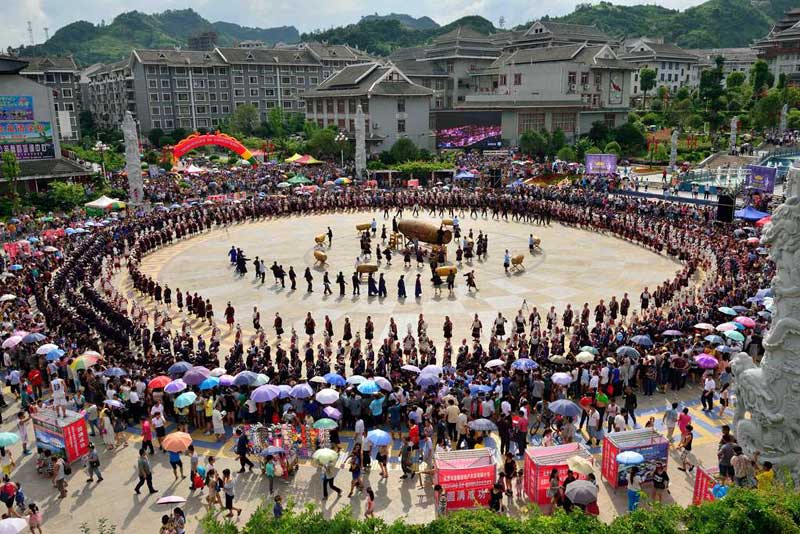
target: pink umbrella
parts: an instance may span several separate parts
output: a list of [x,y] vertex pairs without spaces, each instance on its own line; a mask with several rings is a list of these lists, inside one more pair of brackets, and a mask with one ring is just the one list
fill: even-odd
[[335,420],[339,420],[341,416],[341,414],[339,410],[330,406],[327,407],[323,409],[323,413],[328,417]]
[[180,496],[174,495],[169,496],[165,496],[159,499],[156,504],[175,504],[182,503],[186,502],[186,498]]
[[697,362],[698,366],[705,369],[710,369],[718,367],[718,360],[712,356],[706,353],[701,353],[695,357],[695,361]]
[[734,319],[734,321],[748,328],[753,328],[755,325],[755,321],[752,319],[748,317],[744,316],[739,316]]
[[733,330],[737,329],[735,324],[731,322],[726,322],[728,323],[723,323],[717,326],[715,330],[723,332]]
[[5,340],[2,344],[2,348],[12,348],[16,346],[22,341],[22,337],[21,337],[17,335],[13,335]]

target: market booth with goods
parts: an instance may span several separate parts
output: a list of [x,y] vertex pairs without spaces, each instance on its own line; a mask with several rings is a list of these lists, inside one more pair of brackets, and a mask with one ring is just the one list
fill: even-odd
[[41,451],[48,450],[55,456],[61,457],[69,464],[89,454],[89,435],[85,418],[79,413],[67,410],[66,417],[58,417],[55,411],[51,409],[41,409],[32,415],[32,420],[37,450]]
[[652,480],[652,474],[655,469],[656,463],[662,463],[666,469],[668,459],[669,447],[669,441],[651,427],[642,429],[613,433],[606,435],[603,441],[601,465],[603,477],[615,488],[627,485],[627,478],[628,472],[634,465],[638,466],[640,475],[645,482]]
[[488,505],[491,491],[496,479],[497,462],[492,449],[479,449],[437,452],[434,457],[435,479],[436,483],[440,485],[447,498],[447,511]]
[[[526,495],[531,502],[541,505],[550,504],[551,498],[548,494],[550,474],[554,468],[558,471],[559,480],[563,483],[567,476],[567,471],[573,468],[571,464],[575,458],[581,458],[590,464],[593,460],[592,455],[584,445],[579,443],[571,443],[557,446],[528,448],[525,455],[524,474],[524,487]],[[585,478],[585,474],[573,469],[573,471],[577,478]]]

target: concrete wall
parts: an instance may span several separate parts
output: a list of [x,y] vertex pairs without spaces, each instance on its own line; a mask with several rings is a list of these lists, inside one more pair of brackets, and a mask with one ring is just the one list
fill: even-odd
[[50,124],[53,136],[54,152],[57,159],[61,157],[60,146],[60,140],[57,123],[52,92],[50,88],[32,81],[20,75],[2,75],[0,78],[0,95],[19,96],[29,96],[33,97],[33,104],[34,120],[40,122],[49,122]]
[[[405,97],[405,112],[401,113],[397,111],[397,97],[373,96],[369,102],[370,127],[372,135],[379,136],[384,138],[382,142],[373,146],[373,150],[378,152],[389,149],[400,137],[405,137],[411,140],[417,147],[431,150],[433,146],[433,138],[430,134],[429,121],[430,104],[429,97]],[[397,120],[405,120],[405,132],[400,134],[397,130]]]

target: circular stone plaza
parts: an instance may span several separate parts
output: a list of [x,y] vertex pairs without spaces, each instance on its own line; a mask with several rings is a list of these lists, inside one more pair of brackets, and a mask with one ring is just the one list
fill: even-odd
[[[487,215],[472,217],[458,210],[461,238],[449,243],[445,265],[458,267],[452,294],[443,286],[439,295],[433,288],[427,259],[419,266],[413,253],[408,267],[400,250],[393,250],[390,266],[384,257],[374,273],[386,279],[387,297],[369,296],[366,275],[358,296],[352,293],[352,277],[356,263],[375,262],[375,244],[385,249],[389,240],[382,241],[383,227],[391,237],[394,212],[364,211],[269,217],[223,225],[184,238],[142,255],[138,272],[172,291],[170,307],[136,289],[123,261],[120,269],[106,275],[105,294],[125,296],[148,321],[154,316],[169,328],[219,342],[219,361],[223,363],[234,346],[237,327],[246,350],[258,336],[252,320],[256,309],[268,344],[274,355],[278,346],[289,351],[294,328],[303,358],[306,314],[310,311],[317,325],[313,348],[321,343],[325,315],[333,322],[333,352],[342,336],[345,318],[349,319],[354,337],[364,339],[367,316],[374,322],[375,350],[389,334],[389,318],[395,320],[400,341],[410,332],[417,338],[420,315],[427,324],[427,335],[441,353],[445,317],[452,319],[452,347],[459,347],[463,338],[471,348],[473,319],[476,314],[483,325],[482,341],[487,341],[499,312],[507,319],[506,332],[512,335],[519,310],[527,318],[538,309],[543,332],[549,308],[554,305],[560,325],[564,308],[570,303],[578,321],[585,302],[593,312],[599,302],[630,295],[632,318],[641,312],[640,293],[674,278],[683,266],[678,260],[612,234],[560,223],[536,224]],[[156,495],[136,494],[138,453],[143,441],[142,426],[131,421],[111,451],[95,436],[104,481],[87,482],[78,462],[64,498],[59,498],[50,481],[37,473],[31,456],[17,459],[16,477],[29,499],[40,504],[50,532],[75,532],[84,521],[94,525],[103,518],[123,532],[132,532],[144,525],[156,525],[170,506],[157,504],[158,497],[177,497],[189,520],[187,531],[194,532],[207,507],[205,492],[189,490],[189,479],[173,475],[167,454],[160,452],[154,435],[155,453],[150,458]],[[428,522],[436,516],[433,484],[428,480],[421,488],[415,479],[402,479],[402,439],[393,439],[388,446],[388,478],[383,478],[375,461],[363,474],[363,485],[372,487],[376,496],[375,514],[388,520],[400,518],[410,522]],[[702,389],[694,375],[681,390],[638,397],[636,428],[642,428],[651,417],[656,431],[664,433],[663,415],[672,402],[681,402],[694,420],[696,461],[715,466],[720,427],[731,422],[731,412],[702,412],[698,403]],[[202,466],[214,456],[218,471],[231,468],[235,476],[236,506],[244,509],[244,519],[268,498],[267,481],[259,469],[239,474],[235,430],[241,422],[231,425],[223,414],[224,434],[217,437],[198,428],[191,413],[189,431]],[[349,505],[357,516],[363,515],[366,504],[361,492],[350,498],[335,495],[323,500],[319,464],[301,453],[297,472],[275,481],[275,492],[297,504],[314,503],[331,515]],[[695,477],[679,471],[678,451],[670,448],[668,471],[672,477],[671,492],[663,500],[684,505],[691,503]],[[333,465],[339,488],[350,488],[349,454],[358,438],[346,417],[340,423],[340,451]],[[213,303],[216,334],[206,321],[177,308],[176,292],[197,292]],[[626,492],[600,482],[598,500],[601,520],[610,520],[626,511]],[[457,265],[456,248],[469,233],[488,235],[488,254]],[[273,261],[297,273],[297,289],[280,286],[269,269]],[[591,443],[585,425],[574,437],[593,456],[599,479],[601,447]],[[406,208],[403,220],[422,221],[438,227],[442,220],[423,208],[416,217]],[[356,226],[371,225],[374,218],[377,232],[365,231],[370,236],[371,257],[361,257],[362,232]],[[246,255],[247,274],[238,274],[229,254],[232,247]],[[193,388],[201,398],[198,410],[203,412],[210,392],[222,398],[225,391]],[[510,514],[522,513],[530,499],[507,499]],[[263,282],[256,277],[252,260],[264,257],[267,269]],[[272,326],[276,313],[281,316],[286,333],[279,341]],[[522,266],[504,267],[505,252],[522,258]],[[397,279],[404,274],[408,299],[397,298]],[[224,312],[228,301],[234,310],[234,322],[229,329]],[[464,274],[473,272],[478,291],[468,290]],[[340,297],[336,278],[341,270],[348,285]],[[414,298],[414,279],[421,274],[422,296]],[[304,276],[307,266],[313,278],[313,292],[308,292]],[[173,417],[166,422],[166,434],[179,430]],[[703,283],[702,274],[692,278],[687,292]],[[324,293],[323,276],[328,271],[332,294]],[[346,344],[347,376],[351,376],[350,344]],[[314,238],[330,231],[333,237],[318,245]],[[528,249],[531,234],[540,240],[537,248]],[[315,259],[319,250],[327,256],[324,266]],[[183,456],[185,475],[189,475],[190,458]],[[540,434],[528,447],[541,446]],[[414,385],[414,373],[402,383]],[[311,382],[316,390],[328,385]],[[404,435],[409,423],[401,422]],[[494,443],[497,433],[487,433]]]

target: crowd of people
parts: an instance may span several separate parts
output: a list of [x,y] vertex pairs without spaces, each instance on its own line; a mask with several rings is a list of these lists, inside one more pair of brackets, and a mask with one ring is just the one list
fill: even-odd
[[[322,190],[309,195],[276,194],[253,169],[224,175],[252,193],[245,201],[217,203],[201,202],[88,225],[76,216],[37,221],[27,215],[5,231],[14,238],[29,235],[28,244],[1,265],[0,292],[15,297],[2,303],[6,340],[38,331],[61,352],[36,354],[36,344],[3,342],[7,381],[25,412],[41,410],[54,384],[64,388],[63,405],[85,413],[93,433],[100,433],[108,451],[127,445],[122,435],[130,424],[139,428],[152,453],[152,431],[161,447],[168,421],[224,439],[231,429],[243,424],[284,422],[299,425],[322,418],[330,406],[341,414],[337,430],[353,430],[356,448],[347,456],[352,489],[372,494],[361,478],[373,455],[385,473],[388,450],[366,439],[370,429],[387,429],[402,441],[401,464],[404,478],[414,476],[414,465],[432,465],[434,450],[481,447],[486,435],[470,426],[477,419],[489,419],[498,432],[500,454],[511,456],[500,483],[509,496],[518,471],[510,467],[529,447],[576,441],[585,426],[591,443],[600,442],[603,434],[653,423],[636,421],[637,397],[684,388],[689,381],[704,385],[703,406],[712,411],[715,397],[728,398],[733,380],[727,367],[731,354],[743,350],[758,356],[769,319],[760,290],[768,287],[776,269],[763,250],[727,225],[714,224],[713,208],[608,194],[604,185],[591,180],[580,187],[524,187],[501,191],[442,190],[384,191],[352,187],[338,193]],[[400,332],[392,319],[387,338],[378,340],[368,318],[363,328],[308,312],[302,333],[288,329],[277,313],[269,327],[254,314],[254,335],[247,340],[238,327],[229,346],[224,344],[213,308],[223,309],[226,322],[233,328],[232,306],[213,302],[201,288],[173,288],[141,271],[142,258],[155,250],[220,227],[280,217],[358,211],[409,216],[414,207],[452,213],[465,220],[495,217],[525,223],[554,223],[612,235],[678,260],[682,266],[673,278],[635,295],[611,295],[600,301],[561,308],[527,303],[514,318],[499,317],[485,328],[478,317],[447,317],[439,335],[420,313],[416,327]],[[175,395],[149,385],[156,376],[180,377],[171,368],[178,362],[235,377],[247,372],[264,375],[272,386],[308,384],[314,394],[300,398],[287,393],[265,403],[252,400],[254,381],[205,389],[189,386],[198,395],[192,407],[175,407]],[[234,476],[210,466],[206,470],[209,506],[222,505],[218,492],[226,493],[226,509],[233,513]],[[748,318],[741,343],[714,337],[708,326],[730,320],[727,307]],[[188,202],[188,194],[155,180],[146,195],[169,202]],[[580,400],[581,416],[563,416],[548,410],[549,402],[561,399]],[[136,467],[140,483],[155,491],[145,445]],[[352,376],[387,380],[379,392],[361,394]],[[44,468],[66,495],[64,467],[53,460]],[[676,417],[682,450],[691,452],[691,424]],[[236,442],[242,473],[249,464],[246,433],[238,432]],[[453,320],[470,323],[471,339],[453,340]],[[123,295],[113,278],[125,270],[136,292]],[[313,395],[328,386],[339,390],[336,402],[323,404]],[[89,462],[90,480],[103,480],[96,452]],[[714,355],[719,365],[701,368],[695,360],[700,353]],[[95,365],[74,365],[89,351],[102,356]],[[334,473],[325,465],[323,487],[342,493],[333,484]],[[174,514],[163,519],[175,533],[183,530]],[[192,330],[207,323],[212,328],[208,340]],[[198,465],[197,455],[190,452],[192,489]],[[44,234],[59,227],[82,231]],[[465,167],[493,164],[464,160]],[[569,382],[552,380],[565,372]],[[181,458],[169,458],[175,470]],[[327,381],[335,374],[345,383]],[[588,351],[593,359],[577,358]]]

